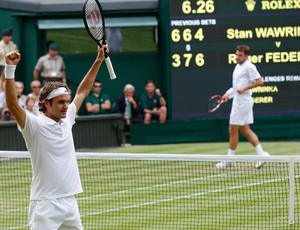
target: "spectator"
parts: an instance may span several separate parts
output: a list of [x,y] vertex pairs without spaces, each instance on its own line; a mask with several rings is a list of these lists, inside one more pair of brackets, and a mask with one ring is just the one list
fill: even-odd
[[100,81],[96,80],[93,85],[91,92],[92,92],[86,99],[86,104],[85,102],[86,109],[89,115],[102,114],[106,114],[110,112],[111,108],[111,104],[110,97],[107,95],[102,93],[102,84]]
[[2,110],[1,119],[1,120],[6,121],[15,120],[14,116],[12,115],[7,106],[5,100],[3,106]]
[[135,89],[133,85],[129,84],[126,84],[124,88],[123,94],[117,98],[115,107],[115,111],[120,114],[124,115],[124,118],[127,129],[128,129],[131,123],[137,123],[141,121],[142,120],[142,116],[140,108],[138,99],[135,95]]
[[0,42],[0,92],[3,91],[4,91],[4,82],[5,80],[4,75],[5,59],[5,55],[10,52],[18,49],[16,44],[12,41],[13,29],[11,28],[6,29],[2,30],[1,35],[2,33],[2,39]]
[[34,106],[34,110],[37,111],[38,111],[38,105],[41,89],[41,85],[40,81],[36,80],[33,80],[30,85],[30,86],[32,92],[26,96],[28,97],[32,97],[34,100],[35,101]]
[[24,86],[23,82],[17,81],[15,82],[15,86],[17,94],[18,101],[20,105],[24,108],[25,108],[26,104],[26,100],[27,96],[23,94],[24,88]]
[[26,111],[27,111],[32,114],[37,115],[39,114],[38,107],[36,107],[36,103],[35,98],[31,96],[27,96],[26,103],[26,108],[25,106]]
[[145,92],[141,95],[140,100],[141,105],[143,113],[144,113],[144,124],[150,124],[153,119],[160,120],[158,121],[162,124],[166,122],[167,113],[166,102],[159,89],[156,89],[156,85],[155,85],[154,81],[150,80],[146,82],[145,87]]
[[32,97],[36,100],[34,101],[37,102],[39,101],[40,92],[41,88],[41,84],[40,81],[36,80],[35,80],[31,82],[30,87],[32,92],[26,96],[28,96]]
[[5,102],[5,91],[1,91],[0,94],[0,119],[2,117],[2,113]]
[[0,93],[4,91],[5,89],[5,82],[4,71],[4,67],[0,66]]
[[67,86],[65,68],[65,64],[63,58],[59,55],[58,54],[59,47],[57,43],[53,42],[48,45],[48,52],[45,56],[40,57],[34,69],[34,80],[39,80],[39,75],[41,75],[43,84],[47,82],[52,82],[54,81],[63,82],[65,86]]
[[48,50],[51,43],[55,43],[54,42],[53,40],[48,40],[46,43],[46,49]]

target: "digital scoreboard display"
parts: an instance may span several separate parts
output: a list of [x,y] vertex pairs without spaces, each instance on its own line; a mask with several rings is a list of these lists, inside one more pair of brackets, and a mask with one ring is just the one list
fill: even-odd
[[206,104],[209,97],[216,94],[222,95],[232,86],[232,74],[236,64],[235,59],[236,46],[242,44],[250,46],[251,50],[250,61],[255,64],[263,79],[265,84],[252,90],[254,102],[254,113],[264,115],[289,114],[300,114],[300,0],[169,0],[169,9],[170,63],[172,118],[177,119],[222,116],[229,115],[231,104],[226,102],[217,112],[211,113],[206,112]]

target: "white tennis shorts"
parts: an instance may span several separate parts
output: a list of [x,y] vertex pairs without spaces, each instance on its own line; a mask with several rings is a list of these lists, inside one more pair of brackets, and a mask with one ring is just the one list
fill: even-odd
[[254,102],[252,97],[244,97],[243,100],[233,100],[232,107],[230,115],[230,119],[229,123],[232,125],[238,125],[242,126],[246,125],[251,124],[254,122],[253,115],[253,108]]
[[78,206],[77,202],[74,196],[70,196],[68,197],[55,199],[39,200],[34,200],[30,201],[29,213],[28,215],[30,230],[72,230],[83,230],[80,217]]

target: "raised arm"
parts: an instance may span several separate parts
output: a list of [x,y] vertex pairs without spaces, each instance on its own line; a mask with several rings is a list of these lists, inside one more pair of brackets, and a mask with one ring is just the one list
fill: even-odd
[[84,78],[81,82],[78,88],[75,96],[73,102],[75,103],[77,110],[78,111],[82,104],[84,100],[89,94],[94,82],[96,78],[101,65],[104,59],[105,59],[104,54],[104,49],[108,49],[109,48],[105,45],[101,45],[103,46],[100,48],[98,46],[98,54],[96,59],[91,67],[87,73]]
[[15,87],[15,78],[14,80],[15,74],[15,70],[16,66],[20,60],[21,56],[19,52],[18,51],[14,51],[9,53],[5,56],[6,62],[6,75],[5,73],[6,83],[5,87],[6,91],[6,103],[8,108],[15,118],[21,128],[23,129],[25,124],[26,116],[26,112],[23,107],[19,105],[17,97],[17,95]]

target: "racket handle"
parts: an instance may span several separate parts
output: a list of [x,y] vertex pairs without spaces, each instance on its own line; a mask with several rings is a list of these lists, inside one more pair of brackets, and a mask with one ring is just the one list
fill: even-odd
[[105,59],[106,64],[110,77],[111,80],[116,79],[116,77],[111,61],[109,56],[108,55]]

